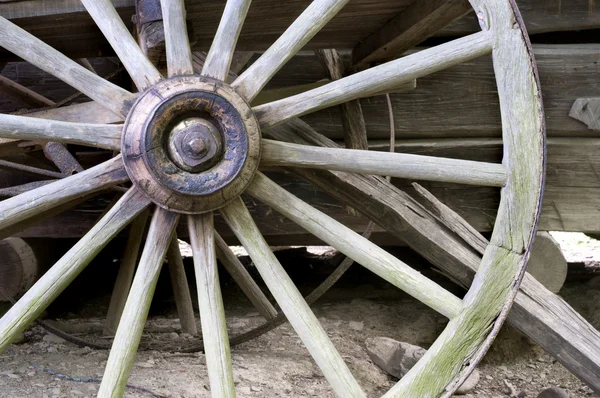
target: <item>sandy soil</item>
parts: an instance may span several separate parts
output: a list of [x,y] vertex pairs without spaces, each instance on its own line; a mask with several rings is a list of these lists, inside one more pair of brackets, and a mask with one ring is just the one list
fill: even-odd
[[[447,323],[445,319],[386,284],[361,272],[355,272],[347,276],[315,306],[315,312],[355,376],[370,398],[380,396],[397,381],[383,372],[369,360],[364,343],[368,337],[385,336],[428,348]],[[29,398],[74,397],[94,397],[98,389],[98,383],[66,380],[41,370],[45,368],[73,378],[100,378],[108,356],[108,350],[96,350],[79,347],[47,336],[42,328],[36,326],[25,332],[25,342],[11,347],[0,356],[0,397]],[[334,397],[328,384],[291,327],[287,324],[252,341],[233,348],[232,354],[238,397]],[[170,299],[160,299],[160,305],[152,311],[147,327],[167,331],[163,333],[146,332],[129,380],[130,384],[148,389],[161,396],[173,398],[210,397],[204,354],[175,353],[177,348],[189,346],[194,337],[178,333],[179,324]],[[558,386],[568,391],[571,397],[591,397],[593,393],[552,358],[509,327],[505,329],[480,367],[481,381],[475,390],[465,397],[510,397],[510,385],[522,397],[535,397],[545,387]],[[224,281],[224,292],[228,327],[232,336],[238,334],[264,322],[234,285]],[[68,298],[72,312],[59,312],[63,321],[71,325],[90,325],[100,328],[109,296],[91,297],[83,306]],[[564,293],[583,314],[596,322],[600,322],[600,284],[596,281],[585,288],[586,294],[581,300],[582,284],[565,287]],[[132,388],[127,390],[126,397],[152,397],[150,393]],[[79,336],[93,341],[110,343],[96,332]],[[316,284],[314,280],[299,280],[299,284],[307,291]],[[147,348],[163,347],[168,351],[158,351]],[[48,315],[57,315],[55,310]]]

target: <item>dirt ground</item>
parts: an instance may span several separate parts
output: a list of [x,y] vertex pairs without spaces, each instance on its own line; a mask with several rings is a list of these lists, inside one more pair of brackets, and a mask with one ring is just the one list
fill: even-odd
[[[334,344],[369,397],[379,397],[397,381],[386,374],[370,361],[365,348],[365,340],[370,337],[385,336],[427,348],[444,328],[447,320],[356,266],[348,275],[314,306],[315,312]],[[42,328],[36,326],[26,331],[24,343],[14,345],[0,356],[0,397],[29,398],[74,397],[94,397],[100,384],[87,379],[102,377],[109,351],[84,348],[47,336]],[[259,338],[232,348],[232,357],[238,397],[334,397],[332,390],[291,327],[286,324]],[[129,380],[130,384],[150,390],[157,396],[175,398],[210,397],[204,354],[177,354],[177,348],[189,347],[194,337],[178,333],[179,325],[168,290],[169,283],[167,278],[160,283],[145,334]],[[510,386],[521,397],[535,397],[544,387],[555,386],[563,388],[574,398],[594,396],[592,391],[549,356],[509,327],[504,330],[480,368],[481,378],[477,388],[466,397],[510,397]],[[109,296],[101,289],[86,300],[79,300],[77,295],[81,290],[74,289],[46,314],[48,318],[59,318],[71,327],[82,326],[92,331],[78,336],[96,342],[111,343],[95,331],[101,327]],[[232,336],[265,322],[233,283],[222,275],[228,327]],[[582,283],[567,286],[562,290],[568,300],[594,322],[600,322],[600,282],[592,280],[585,289],[586,294],[581,299]],[[328,273],[327,265],[307,279],[302,267],[314,268],[316,260],[312,259],[301,267],[290,265],[287,270],[306,294]],[[153,397],[150,392],[129,388],[126,397]],[[68,376],[76,381],[49,374],[44,369]]]

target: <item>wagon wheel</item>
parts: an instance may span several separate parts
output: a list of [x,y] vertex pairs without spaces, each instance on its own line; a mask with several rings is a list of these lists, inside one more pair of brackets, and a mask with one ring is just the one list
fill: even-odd
[[[287,61],[344,6],[347,0],[315,0],[277,41],[231,85],[224,83],[238,36],[250,4],[250,0],[229,0],[201,74],[193,75],[190,47],[186,32],[183,0],[161,2],[164,16],[169,77],[165,79],[141,52],[108,0],[82,0],[85,6],[121,59],[141,94],[133,94],[89,72],[5,19],[0,18],[1,46],[61,79],[127,120],[123,125],[76,124],[5,115],[0,116],[1,138],[42,139],[120,150],[122,155],[78,174],[0,202],[0,229],[8,228],[75,199],[130,180],[133,184],[115,206],[0,319],[0,350],[4,350],[84,268],[106,243],[150,205],[154,208],[146,243],[108,360],[98,396],[122,396],[132,366],[164,256],[181,215],[187,217],[193,252],[208,372],[213,397],[235,396],[227,331],[216,265],[213,211],[219,211],[252,258],[271,293],[335,391],[340,397],[361,397],[365,395],[316,318],[265,242],[239,195],[244,192],[274,209],[386,280],[450,319],[447,327],[417,365],[384,396],[416,397],[450,395],[483,355],[505,317],[522,276],[539,213],[544,171],[544,140],[542,111],[534,65],[516,6],[509,0],[471,2],[480,20],[482,31],[387,63],[294,96],[251,108],[248,104]],[[333,219],[293,196],[257,170],[259,164],[348,171],[366,174],[501,187],[501,201],[494,232],[472,287],[462,300]],[[272,127],[311,112],[385,91],[405,82],[489,53],[493,56],[500,98],[505,152],[502,164],[342,149],[324,149],[263,139]]]

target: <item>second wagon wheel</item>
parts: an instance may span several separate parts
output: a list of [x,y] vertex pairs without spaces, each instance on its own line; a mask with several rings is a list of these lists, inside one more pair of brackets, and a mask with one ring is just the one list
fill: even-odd
[[[201,74],[194,76],[183,0],[162,0],[169,78],[164,78],[142,53],[109,0],[82,0],[135,82],[140,94],[131,93],[88,71],[4,18],[0,18],[0,44],[25,60],[58,77],[125,119],[123,125],[95,125],[52,121],[0,114],[0,138],[51,140],[121,151],[121,155],[83,172],[0,202],[0,228],[8,228],[70,201],[131,180],[133,184],[109,212],[0,319],[0,351],[37,318],[112,238],[150,205],[154,208],[146,243],[114,341],[99,392],[100,397],[122,397],[129,376],[165,254],[180,217],[187,217],[193,252],[208,373],[213,397],[235,397],[227,330],[216,265],[212,212],[219,211],[253,260],[271,293],[339,397],[361,397],[366,396],[318,321],[265,242],[240,196],[243,192],[259,200],[399,288],[450,319],[447,327],[415,367],[383,396],[388,397],[420,397],[449,396],[479,361],[505,318],[524,271],[538,217],[543,185],[544,159],[543,115],[535,66],[517,8],[512,0],[471,0],[483,31],[391,61],[304,93],[252,108],[248,105],[275,74],[296,53],[349,1],[345,0],[315,0],[265,53],[229,86],[224,81],[251,0],[229,0]],[[364,174],[501,187],[501,201],[493,234],[471,288],[462,300],[341,224],[297,198],[258,171],[259,164],[346,171]],[[504,161],[496,164],[402,154],[386,154],[338,148],[321,148],[265,139],[272,128],[311,112],[392,89],[402,83],[492,53],[500,100],[504,145]]]

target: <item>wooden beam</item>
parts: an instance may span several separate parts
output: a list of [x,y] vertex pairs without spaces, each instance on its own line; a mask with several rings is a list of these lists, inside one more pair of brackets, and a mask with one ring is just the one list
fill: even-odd
[[197,335],[197,327],[191,297],[190,290],[179,246],[179,242],[176,234],[169,245],[167,253],[168,268],[171,280],[171,284],[173,289],[175,302],[181,326],[181,332],[193,335]]
[[[351,100],[340,105],[341,118],[344,134],[344,140],[347,148],[368,150],[367,131],[361,106],[359,100]],[[334,49],[328,49],[324,50],[315,50],[315,54],[327,72],[331,80],[338,80],[344,77],[345,73],[345,67],[343,61],[338,52]]]
[[[16,2],[0,3],[0,15],[10,19],[16,19],[19,25],[30,31],[47,43],[66,53],[73,58],[85,56],[96,56],[100,49],[104,55],[111,51],[87,14],[80,0],[44,0],[44,7],[39,7],[39,0],[28,0]],[[407,8],[415,0],[369,0],[368,2],[350,1],[343,11],[307,44],[306,49],[327,48],[351,49]],[[565,2],[546,0],[520,0],[518,4],[530,34],[550,32],[596,29],[600,26],[600,7],[589,8],[589,0],[570,0],[568,8]],[[309,2],[305,0],[291,0],[284,2],[274,2],[270,0],[254,0],[238,43],[238,50],[265,51],[302,11]],[[196,33],[198,42],[194,51],[209,51],[224,5],[224,0],[209,2],[185,1],[191,26]],[[457,37],[480,30],[475,14],[459,20],[442,30],[438,35],[448,37]],[[114,0],[113,3],[128,25],[134,10],[135,0]],[[3,51],[2,56],[6,57],[7,53]]]
[[0,76],[0,89],[1,91],[31,108],[54,106],[55,102],[31,90],[26,87],[3,76]]
[[355,66],[364,66],[374,62],[393,59],[432,36],[443,28],[472,10],[468,0],[416,0],[410,6],[395,17],[378,30],[367,37],[353,49],[352,61]]

